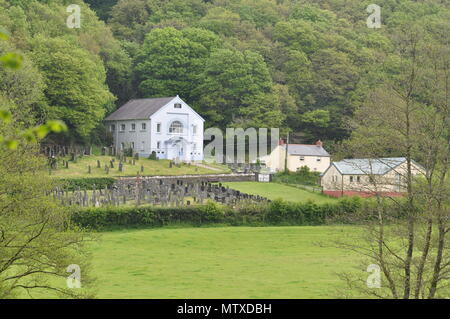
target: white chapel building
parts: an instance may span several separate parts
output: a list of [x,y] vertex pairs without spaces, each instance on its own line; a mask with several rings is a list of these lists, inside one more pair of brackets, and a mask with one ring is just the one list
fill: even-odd
[[137,99],[131,100],[108,116],[105,121],[113,137],[114,145],[117,152],[132,148],[134,153],[139,153],[140,156],[148,157],[153,151],[159,159],[178,159],[186,162],[203,160],[203,135],[204,119],[178,96],[172,97]]

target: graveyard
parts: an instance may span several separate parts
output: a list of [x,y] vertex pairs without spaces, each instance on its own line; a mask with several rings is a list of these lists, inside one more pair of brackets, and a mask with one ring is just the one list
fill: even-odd
[[225,205],[232,206],[243,203],[247,204],[251,203],[262,204],[268,202],[268,199],[257,194],[248,194],[223,185],[221,183],[215,184],[203,181],[197,182],[188,182],[180,180],[138,177],[131,179],[125,179],[119,180],[109,187],[97,188],[94,184],[92,190],[83,189],[79,188],[75,190],[69,191],[60,186],[56,188],[53,192],[54,199],[60,202],[67,207],[71,206],[88,207],[113,206],[117,207],[120,206],[133,205],[137,207],[143,205],[153,205],[165,207],[180,207],[198,204],[204,204],[208,201],[214,201]]
[[122,161],[116,157],[104,155],[85,155],[72,158],[69,156],[61,157],[57,157],[54,163],[49,163],[49,173],[52,177],[61,178],[75,178],[108,177],[133,176],[139,175],[143,176],[166,175],[182,175],[227,173],[231,172],[229,168],[223,165],[215,164],[210,164],[198,166],[192,164],[180,163],[176,164],[168,160],[152,160],[145,158],[124,157]]

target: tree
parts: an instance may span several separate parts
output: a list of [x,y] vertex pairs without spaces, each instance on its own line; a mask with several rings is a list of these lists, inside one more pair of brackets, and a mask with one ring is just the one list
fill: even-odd
[[46,39],[38,36],[33,43],[33,59],[44,76],[46,87],[45,93],[49,106],[49,112],[53,118],[63,119],[74,134],[78,134],[78,138],[86,138],[89,134],[100,122],[108,109],[112,109],[114,98],[105,85],[106,74],[103,65],[98,57],[92,55],[77,46],[67,39],[63,38]]
[[[352,138],[347,145],[353,156],[376,157],[390,155],[406,157],[406,170],[397,172],[398,176],[394,182],[402,181],[406,193],[405,198],[381,197],[378,193],[374,207],[368,207],[352,220],[365,224],[366,228],[364,232],[365,244],[352,238],[353,243],[347,242],[342,247],[354,250],[366,257],[367,262],[379,265],[385,285],[382,289],[368,289],[348,275],[344,277],[350,285],[365,293],[379,297],[402,298],[438,298],[448,296],[448,282],[450,270],[449,240],[450,224],[449,177],[450,141],[448,129],[450,123],[449,94],[449,66],[448,37],[446,42],[423,33],[419,28],[406,24],[399,27],[393,35],[397,46],[397,52],[401,59],[394,74],[387,78],[385,83],[370,94],[366,104],[359,109],[356,113]],[[422,164],[424,168],[421,176],[417,177],[413,174],[412,164],[414,160]],[[371,179],[371,187],[377,189],[377,179]]]
[[[43,291],[50,296],[75,298],[82,297],[91,297],[92,293],[87,289],[90,285],[89,268],[88,259],[83,248],[89,236],[73,226],[70,220],[70,210],[62,207],[50,195],[56,185],[45,173],[45,159],[37,155],[37,144],[29,144],[22,140],[15,150],[9,150],[4,147],[0,148],[0,299],[33,296]],[[82,289],[69,289],[66,285],[66,278],[71,274],[67,272],[67,266],[77,264],[81,269],[81,279]],[[5,134],[5,126],[1,125],[1,133]],[[8,131],[15,127],[9,124]]]
[[[31,103],[35,102],[35,95],[40,96],[39,87],[40,83],[38,75],[34,83],[38,88],[37,90],[26,88],[30,84],[27,72],[23,73],[17,77],[9,73],[8,69],[17,70],[22,68],[23,58],[19,53],[9,52],[0,56],[0,60],[2,68],[0,72],[4,74],[3,80],[1,83],[3,87],[8,86],[8,96],[0,95],[0,125],[8,125],[12,120],[13,114],[24,124],[30,125],[30,119],[28,115],[25,115]],[[64,122],[52,120],[48,120],[45,124],[24,128],[18,132],[16,132],[16,136],[12,136],[6,137],[0,133],[0,147],[6,147],[9,149],[16,149],[19,143],[17,137],[25,138],[28,142],[36,141],[43,138],[51,132],[59,133],[68,130]],[[0,29],[0,40],[6,40],[10,37],[6,31]],[[13,86],[6,80],[11,76],[15,79]],[[18,102],[17,107],[13,101]],[[22,86],[22,81],[25,83]]]
[[156,29],[152,31],[147,35],[142,48],[142,53],[137,59],[137,63],[136,70],[138,74],[139,88],[142,96],[146,97],[169,96],[179,95],[187,100],[191,99],[192,91],[198,86],[201,81],[201,73],[204,67],[206,59],[210,56],[211,50],[219,46],[219,38],[212,32],[200,29],[185,29],[180,31],[168,26],[168,28]]
[[260,55],[251,51],[240,52],[227,49],[220,49],[213,52],[207,62],[203,76],[204,80],[202,84],[196,88],[194,95],[199,98],[197,103],[207,118],[211,126],[216,125],[220,127],[225,127],[230,124],[235,125],[251,126],[255,124],[259,127],[269,127],[266,125],[279,125],[284,119],[280,109],[280,103],[275,94],[274,89],[267,66]]

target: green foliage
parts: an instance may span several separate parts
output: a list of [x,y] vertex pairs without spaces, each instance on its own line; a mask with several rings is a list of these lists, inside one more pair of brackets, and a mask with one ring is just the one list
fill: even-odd
[[116,4],[117,4],[118,0],[85,0],[86,3],[90,5],[92,9],[96,12],[100,19],[104,20],[105,21],[110,18],[111,12],[112,7]]
[[129,148],[125,148],[123,151],[124,156],[128,157],[132,157],[133,155],[133,148],[131,147],[127,147]]
[[[329,142],[342,140],[350,136],[349,120],[368,97],[369,92],[382,84],[383,80],[401,72],[401,62],[398,52],[398,37],[415,27],[428,37],[429,43],[445,46],[450,10],[443,1],[382,0],[378,3],[382,8],[382,29],[368,29],[365,22],[369,14],[364,10],[371,1],[347,0],[302,1],[248,0],[218,1],[188,0],[98,0],[77,1],[82,7],[82,29],[65,28],[67,2],[62,0],[36,1],[10,1],[0,0],[0,38],[5,39],[10,35],[11,47],[2,50],[1,66],[17,67],[23,59],[17,83],[4,71],[0,77],[0,93],[13,101],[19,111],[26,104],[27,110],[22,112],[37,121],[56,119],[65,120],[71,130],[67,137],[78,142],[104,140],[99,123],[103,116],[131,98],[179,95],[206,118],[208,126],[273,126],[300,133],[303,142],[312,142],[320,138]],[[53,45],[59,41],[68,49],[64,50]],[[107,23],[100,21],[85,2]],[[81,65],[86,66],[79,74],[74,73]],[[36,85],[28,85],[31,78],[36,78]],[[88,94],[84,97],[78,92],[85,89]],[[109,90],[117,98],[115,106]],[[81,121],[81,113],[85,113],[86,121]],[[94,79],[91,83],[85,81],[87,77]],[[67,77],[74,78],[71,84]]]
[[72,131],[82,137],[86,137],[103,118],[108,107],[113,102],[113,97],[105,84],[106,77],[105,70],[99,58],[91,55],[87,52],[73,44],[67,38],[59,38],[49,39],[37,38],[33,43],[33,51],[34,59],[39,68],[43,72],[47,86],[46,95],[49,105],[49,111],[57,118],[64,120]]
[[274,182],[279,182],[289,184],[314,185],[317,185],[320,178],[320,172],[311,172],[307,166],[302,166],[295,172],[282,172],[274,174],[273,179]]
[[[61,121],[53,120],[55,121],[48,121],[44,124],[19,130],[14,137],[9,131],[9,136],[0,135],[0,145],[4,146],[8,149],[13,150],[17,148],[19,144],[19,139],[23,139],[28,142],[37,142],[52,132],[59,133],[67,131],[67,126]],[[23,87],[16,84],[21,82],[22,77],[19,75],[29,75],[26,71],[17,75],[17,73],[8,73],[8,71],[0,68],[0,74],[3,73],[2,80],[0,84],[0,88],[7,85],[8,91],[9,99],[16,100],[23,103],[21,108],[15,112],[15,124],[19,121],[25,122],[25,116],[22,115],[29,111],[27,103],[32,104],[23,97],[33,94],[31,93],[22,91]],[[6,69],[16,70],[21,68],[23,63],[23,57],[16,53],[8,52],[0,57],[0,66]],[[9,125],[13,117],[11,111],[7,109],[0,109],[0,124]],[[8,39],[8,34],[0,29],[0,40]],[[33,87],[39,87],[39,79],[33,79],[33,83],[26,84]],[[5,100],[0,93],[0,101]],[[10,85],[12,79],[16,85]],[[6,99],[10,105],[15,105]],[[18,115],[21,110],[22,116]]]
[[213,52],[207,61],[203,76],[204,82],[196,89],[195,94],[200,98],[198,103],[202,108],[202,112],[208,119],[208,125],[215,125],[224,126],[228,124],[234,124],[241,127],[256,125],[258,127],[277,127],[283,119],[279,102],[274,94],[273,85],[267,66],[260,54],[250,51],[240,52],[235,50],[225,49],[220,49]]
[[127,227],[159,227],[178,224],[197,226],[213,224],[238,225],[319,225],[323,224],[329,219],[354,213],[361,207],[361,201],[357,199],[343,199],[334,203],[317,205],[311,202],[303,203],[295,203],[278,200],[274,201],[267,205],[246,205],[234,209],[211,202],[204,205],[173,208],[166,208],[149,206],[145,207],[112,207],[76,209],[73,214],[73,221],[83,227],[94,229],[120,228]]
[[161,29],[155,29],[148,33],[144,42],[141,55],[137,59],[136,73],[140,82],[139,87],[141,92],[144,97],[164,96],[173,96],[178,94],[184,98],[189,100],[191,96],[191,92],[199,85],[200,75],[204,67],[206,58],[209,57],[211,50],[219,46],[220,40],[214,33],[205,30],[189,28],[181,31],[170,27]]
[[[10,52],[7,53],[0,56],[0,66],[4,68],[17,69],[21,67],[23,61],[23,57],[20,55],[16,53]],[[7,31],[0,27],[0,40],[8,40],[9,36]]]
[[38,150],[36,144],[27,144],[21,141],[15,150],[0,149],[0,228],[1,232],[0,241],[0,299],[8,299],[20,297],[20,293],[33,297],[37,297],[39,292],[44,292],[53,298],[62,297],[78,298],[91,296],[86,289],[70,289],[65,286],[61,287],[56,279],[66,280],[67,276],[67,267],[72,264],[76,264],[80,266],[83,272],[83,288],[89,287],[91,282],[89,271],[88,259],[85,254],[84,245],[90,236],[81,231],[71,223],[70,211],[58,205],[50,194],[56,185],[45,172],[45,158],[36,155]]
[[155,151],[151,151],[153,152],[150,154],[148,159],[151,160],[158,160],[158,159],[157,155]]
[[0,65],[5,68],[15,69],[19,69],[21,66],[23,62],[23,58],[20,54],[9,52],[11,53],[7,53],[0,57]]
[[80,189],[81,190],[93,190],[94,188],[99,189],[110,188],[117,180],[113,178],[104,177],[104,178],[99,177],[97,178],[68,178],[60,179],[61,184],[65,190],[72,191]]

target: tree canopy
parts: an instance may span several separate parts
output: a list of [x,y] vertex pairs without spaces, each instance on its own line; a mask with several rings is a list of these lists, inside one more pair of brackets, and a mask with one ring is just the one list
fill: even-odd
[[[102,118],[131,98],[179,95],[204,116],[208,126],[274,126],[297,133],[303,143],[320,139],[330,142],[338,142],[350,137],[351,129],[348,123],[373,90],[383,84],[383,80],[400,72],[401,58],[396,48],[398,31],[417,26],[429,37],[430,43],[448,44],[449,5],[443,1],[380,0],[382,24],[380,29],[371,29],[366,26],[368,1],[352,0],[299,1],[289,0],[220,0],[214,1],[192,0],[145,0],[73,1],[81,6],[82,24],[80,29],[69,29],[65,24],[68,14],[66,0],[0,1],[0,27],[11,33],[10,41],[2,43],[1,52],[18,53],[24,57],[23,70],[14,75],[18,80],[12,82],[6,72],[0,82],[0,94],[14,102],[22,112],[35,120],[64,119],[73,130],[64,137],[71,141],[88,142],[97,138]],[[35,79],[32,87],[26,84]]]

